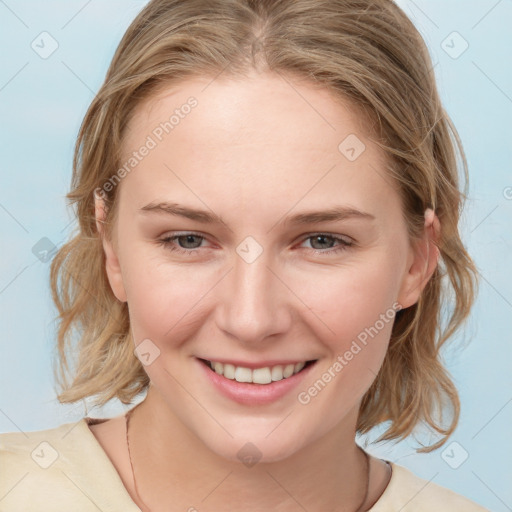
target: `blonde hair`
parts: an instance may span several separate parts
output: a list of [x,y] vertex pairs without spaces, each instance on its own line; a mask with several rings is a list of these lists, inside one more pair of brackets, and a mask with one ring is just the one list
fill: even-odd
[[[433,208],[440,219],[441,233],[437,243],[441,256],[439,265],[416,304],[397,313],[387,354],[381,369],[361,403],[357,431],[364,434],[383,422],[391,422],[378,441],[406,438],[421,421],[443,436],[440,441],[417,451],[430,451],[442,445],[457,426],[460,407],[457,391],[441,360],[441,348],[468,316],[477,286],[475,268],[461,241],[458,226],[464,195],[459,189],[457,150],[467,179],[467,161],[458,135],[438,96],[430,55],[420,34],[401,9],[390,0],[151,0],[129,27],[117,49],[104,82],[86,113],[76,142],[72,187],[67,199],[75,205],[79,226],[77,235],[61,248],[51,264],[52,295],[59,312],[58,355],[54,369],[60,392],[58,398],[63,404],[94,396],[97,406],[116,398],[126,404],[149,386],[149,378],[134,353],[127,305],[115,299],[107,279],[101,238],[95,225],[94,192],[119,169],[124,132],[136,106],[159,90],[195,76],[245,76],[252,68],[289,75],[330,90],[337,99],[347,100],[371,121],[375,141],[389,157],[389,170],[399,187],[411,240],[422,233],[425,208]],[[107,237],[115,212],[117,187],[103,194],[107,208]],[[450,409],[449,426],[444,426],[443,410]]]

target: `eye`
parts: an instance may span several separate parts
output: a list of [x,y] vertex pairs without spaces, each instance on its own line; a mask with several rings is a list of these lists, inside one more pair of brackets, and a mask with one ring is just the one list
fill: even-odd
[[354,245],[353,240],[348,237],[342,236],[332,235],[325,233],[316,233],[305,238],[303,242],[310,241],[311,248],[315,253],[326,254],[336,254]]
[[[330,255],[339,253],[354,245],[353,241],[350,237],[329,234],[325,233],[316,233],[303,239],[303,243],[310,241],[311,246],[310,248],[314,253]],[[166,236],[158,240],[158,243],[168,250],[178,253],[191,255],[199,249],[203,248],[202,243],[207,239],[198,233],[190,232],[185,232]]]
[[201,244],[205,239],[205,237],[196,233],[190,232],[186,232],[163,237],[157,241],[166,249],[183,254],[191,254],[197,249],[201,248]]

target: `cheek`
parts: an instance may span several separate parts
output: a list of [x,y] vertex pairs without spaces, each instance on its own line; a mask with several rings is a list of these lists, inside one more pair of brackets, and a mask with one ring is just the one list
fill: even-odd
[[384,250],[380,256],[329,275],[329,281],[321,281],[322,286],[311,287],[310,291],[316,290],[313,296],[314,304],[309,304],[330,330],[323,329],[324,334],[321,340],[328,349],[329,355],[298,393],[297,400],[311,416],[321,416],[324,420],[323,428],[327,430],[335,425],[346,413],[357,405],[373,382],[380,369],[386,353],[396,313],[400,306],[396,302],[400,282],[401,262]]
[[323,280],[319,275],[301,278],[305,305],[314,312],[318,322],[317,332],[324,332],[323,339],[334,350],[338,352],[349,346],[351,341],[358,338],[364,342],[365,334],[370,330],[376,338],[374,326],[379,332],[379,339],[384,339],[391,334],[392,321],[397,307],[393,307],[399,290],[399,265],[394,263],[391,258],[384,256],[346,268],[330,269]]
[[[283,298],[291,308],[295,307],[301,311],[300,321],[306,323],[317,338],[334,353],[339,354],[349,349],[352,340],[359,339],[363,341],[369,328],[372,332],[381,315],[388,312],[396,299],[398,287],[398,264],[383,250],[370,258],[339,267],[328,266],[305,269],[296,267],[289,272],[283,270],[284,281],[292,282],[300,301],[295,297]],[[128,301],[133,336],[136,344],[147,338],[158,344],[177,347],[192,331],[200,329],[211,306],[212,288],[221,281],[225,269],[201,264],[176,264],[165,259],[165,255],[155,255],[155,248],[136,247],[133,243],[129,258],[122,262],[123,279]],[[390,321],[383,326],[378,322],[379,340],[390,334]]]
[[201,308],[201,298],[206,296],[212,285],[212,272],[191,266],[171,264],[154,257],[149,257],[142,252],[139,254],[133,253],[123,269],[123,276],[130,313],[130,321],[136,345],[142,340],[148,338],[159,344],[165,340],[167,344],[172,341],[174,345],[180,344],[180,333],[191,328],[198,321],[197,317]]

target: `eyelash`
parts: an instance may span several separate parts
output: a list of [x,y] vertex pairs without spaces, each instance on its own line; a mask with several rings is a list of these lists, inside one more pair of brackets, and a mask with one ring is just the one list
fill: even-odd
[[[174,241],[181,237],[188,236],[194,236],[203,239],[207,238],[198,233],[190,232],[186,232],[168,236],[158,240],[158,243],[166,249],[179,254],[191,255],[199,250],[201,247],[190,249],[182,248],[173,244]],[[336,248],[330,248],[325,250],[313,249],[309,249],[316,254],[329,255],[334,255],[346,250],[354,245],[354,241],[348,241],[342,237],[325,233],[314,233],[302,239],[302,242],[315,237],[327,237],[340,243]]]

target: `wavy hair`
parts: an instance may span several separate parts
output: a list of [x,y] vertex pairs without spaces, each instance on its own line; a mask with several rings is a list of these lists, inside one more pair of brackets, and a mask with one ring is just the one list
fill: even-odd
[[[121,164],[121,150],[126,128],[136,106],[160,90],[195,76],[246,76],[252,68],[302,79],[332,92],[335,97],[356,107],[364,116],[376,142],[388,156],[389,171],[399,188],[411,241],[422,234],[425,208],[434,208],[442,228],[437,244],[440,254],[439,264],[416,304],[397,313],[386,357],[376,378],[362,400],[356,430],[362,434],[387,421],[390,425],[377,441],[405,439],[422,422],[441,435],[441,440],[417,451],[430,451],[442,445],[457,427],[460,411],[459,395],[442,361],[441,347],[461,326],[470,312],[477,286],[476,269],[461,240],[458,227],[466,190],[461,191],[459,169],[467,182],[467,162],[459,136],[440,100],[430,56],[422,37],[405,13],[391,0],[151,0],[131,24],[119,44],[104,81],[86,113],[76,141],[71,190],[67,196],[78,219],[77,233],[56,254],[51,267],[52,295],[60,316],[54,372],[63,404],[94,396],[97,406],[116,398],[127,405],[149,386],[149,378],[135,355],[127,304],[117,301],[107,279],[101,238],[95,224],[94,191],[115,174]],[[111,236],[110,227],[115,219],[117,186],[104,195],[106,207],[106,236]],[[442,413],[449,409],[447,426]]]

